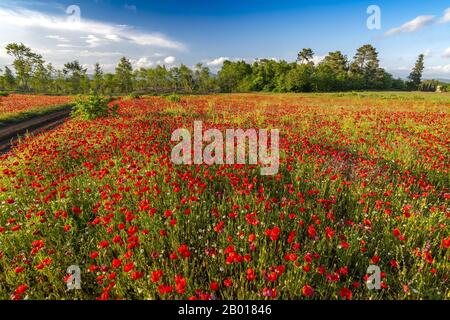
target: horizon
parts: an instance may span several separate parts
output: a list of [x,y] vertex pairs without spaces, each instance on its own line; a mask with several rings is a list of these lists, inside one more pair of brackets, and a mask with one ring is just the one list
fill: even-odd
[[[441,1],[431,3],[398,1],[394,4],[386,1],[373,2],[356,0],[339,1],[329,0],[313,4],[302,1],[288,1],[278,4],[262,1],[258,2],[258,6],[252,6],[252,1],[246,1],[239,6],[236,1],[208,4],[204,1],[195,1],[188,4],[176,0],[162,3],[154,1],[79,1],[74,8],[71,2],[6,1],[0,5],[0,15],[4,31],[0,37],[0,66],[10,65],[13,59],[5,53],[5,44],[12,42],[22,42],[60,69],[66,62],[76,59],[91,73],[95,62],[99,62],[106,72],[113,71],[121,56],[127,57],[135,68],[163,65],[169,67],[178,66],[182,63],[191,68],[199,61],[209,68],[215,75],[225,60],[235,61],[243,60],[249,63],[265,58],[293,62],[301,48],[310,47],[315,51],[314,61],[319,62],[328,52],[340,50],[351,60],[359,46],[369,43],[375,46],[380,55],[380,65],[396,78],[406,78],[419,54],[425,54],[424,79],[450,80],[450,48],[445,42],[445,36],[450,29],[450,6]],[[380,29],[368,29],[367,22],[371,15],[367,9],[371,5],[377,5],[380,10]],[[77,22],[77,7],[80,14]]]

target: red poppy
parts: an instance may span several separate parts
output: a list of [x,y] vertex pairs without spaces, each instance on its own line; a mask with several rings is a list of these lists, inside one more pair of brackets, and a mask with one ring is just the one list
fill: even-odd
[[17,295],[21,295],[25,293],[27,291],[28,287],[26,284],[22,284],[24,285],[20,285],[15,291],[16,296]]
[[233,283],[232,279],[230,278],[228,278],[223,281],[223,282],[226,287],[231,287]]
[[181,245],[178,249],[178,251],[184,258],[188,258],[191,254],[186,244]]
[[122,262],[120,259],[113,259],[112,264],[112,266],[113,268],[117,268],[121,266]]
[[315,291],[310,285],[304,285],[302,289],[302,294],[307,297],[312,297],[314,295]]
[[135,265],[134,266],[134,262],[130,262],[132,263],[129,263],[125,265],[124,264],[123,270],[124,272],[128,272],[132,270],[133,269]]
[[151,281],[155,283],[159,282],[161,278],[163,275],[163,271],[159,269],[160,270],[153,271],[151,275]]
[[213,291],[217,291],[219,289],[220,285],[218,282],[213,281],[213,282],[210,283],[210,289]]
[[340,291],[340,295],[342,299],[349,300],[351,300],[352,296],[352,291],[349,289],[345,287],[343,287]]

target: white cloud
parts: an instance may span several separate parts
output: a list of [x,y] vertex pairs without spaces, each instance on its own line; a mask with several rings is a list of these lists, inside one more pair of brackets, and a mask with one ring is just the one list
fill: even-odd
[[164,59],[164,63],[169,64],[169,65],[174,63],[176,59],[174,56],[168,56]]
[[[85,19],[81,16],[81,22],[71,21],[69,16],[65,14],[65,8],[52,6],[52,10],[60,10],[61,14],[53,14],[43,13],[37,9],[30,10],[17,6],[5,6],[0,0],[0,66],[12,64],[12,58],[4,52],[4,47],[7,43],[16,42],[21,42],[30,47],[33,51],[43,55],[45,60],[52,63],[55,68],[62,68],[65,62],[77,59],[83,64],[93,65],[98,61],[106,72],[113,72],[120,56],[125,56],[134,61],[136,66],[150,66],[156,60],[162,60],[168,56],[177,56],[173,53],[186,50],[185,45],[173,40],[162,34],[136,29],[128,25],[117,25],[113,23],[96,21]],[[146,61],[143,57],[149,57]]]
[[61,48],[81,48],[81,46],[65,43],[60,43],[56,45],[56,47]]
[[[315,64],[319,64],[325,57],[324,55],[314,55],[311,61]],[[299,61],[296,63],[301,64],[304,62]]]
[[450,8],[448,8],[444,11],[444,16],[438,21],[441,23],[446,23],[450,22]]
[[226,60],[231,60],[227,57],[219,57],[212,60],[206,61],[206,64],[209,66],[214,67],[218,67],[222,65]]
[[184,45],[178,42],[169,39],[161,34],[153,33],[145,33],[137,31],[128,26],[118,25],[81,18],[81,21],[74,21],[67,16],[62,16],[50,15],[30,10],[20,8],[12,9],[0,8],[0,21],[2,21],[2,26],[6,25],[18,28],[23,31],[24,29],[36,28],[48,30],[53,30],[61,32],[88,34],[88,43],[97,45],[102,41],[126,41],[144,46],[154,46],[180,50],[184,49]]
[[324,55],[314,55],[312,61],[315,63],[313,64],[317,64],[321,62],[325,57]]
[[433,54],[432,50],[428,48],[428,50],[427,48],[423,54],[424,54],[424,57],[429,58],[433,56]]
[[443,56],[445,58],[450,58],[450,47],[448,48],[444,51]]
[[114,42],[120,42],[122,40],[121,37],[115,34],[109,34],[105,35],[105,38]]
[[6,49],[4,47],[0,47],[0,58],[5,59],[6,59],[10,58],[8,54],[6,53]]
[[117,57],[122,56],[124,55],[120,52],[100,51],[82,50],[80,51],[76,51],[76,55],[78,55],[82,57],[98,57],[96,58],[104,57],[108,57],[115,56]]
[[415,32],[428,25],[434,22],[435,22],[435,16],[428,15],[426,16],[419,16],[412,20],[407,22],[401,26],[396,28],[391,29],[385,33],[385,36],[391,36],[400,33],[408,33]]
[[58,40],[56,41],[63,42],[69,42],[69,40],[61,36],[57,35],[47,35],[46,38],[51,39]]
[[147,68],[151,67],[155,64],[147,57],[142,57],[138,59],[131,59],[130,61],[134,69]]
[[448,65],[439,65],[426,67],[424,71],[424,75],[428,77],[440,77],[449,78],[450,76],[450,64],[446,64]]
[[95,47],[99,46],[103,43],[104,45],[104,40],[103,40],[96,36],[91,34],[90,34],[86,37],[80,37],[83,39],[87,39],[85,40],[86,42],[91,47]]

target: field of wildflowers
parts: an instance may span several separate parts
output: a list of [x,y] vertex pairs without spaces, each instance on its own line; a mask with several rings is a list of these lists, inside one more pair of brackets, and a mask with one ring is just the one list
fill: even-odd
[[[23,140],[0,160],[0,299],[450,299],[449,170],[449,100],[402,96],[350,95],[294,95],[243,94],[237,95],[188,96],[175,103],[156,97],[120,100],[117,116],[86,121],[70,120],[57,129]],[[203,128],[278,128],[280,133],[280,165],[277,175],[261,176],[258,165],[175,165],[170,160],[172,132],[179,128],[192,128],[194,120],[203,120]],[[66,281],[72,276],[66,272],[70,266],[79,266],[81,289],[69,290]],[[366,285],[370,265],[381,269],[379,288],[370,291]]]
[[13,122],[17,122],[37,115],[41,115],[58,109],[72,102],[74,97],[66,96],[51,96],[16,94],[10,94],[7,96],[0,96],[0,127],[4,121],[6,123]]

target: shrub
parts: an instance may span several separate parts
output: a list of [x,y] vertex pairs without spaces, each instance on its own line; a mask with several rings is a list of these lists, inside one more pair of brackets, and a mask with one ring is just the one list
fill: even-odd
[[9,96],[9,93],[5,92],[1,92],[0,90],[0,97],[5,97]]
[[86,97],[82,96],[78,96],[73,110],[71,114],[74,117],[78,117],[82,118],[86,120],[91,120],[100,117],[105,117],[112,114],[116,113],[117,109],[117,106],[115,106],[111,109],[109,108],[108,103],[110,99],[100,96],[96,94],[92,92]]
[[173,102],[180,102],[181,99],[180,96],[174,93],[172,94],[171,94],[165,97],[168,101]]
[[127,96],[131,99],[138,99],[140,98],[140,94],[137,92],[133,92],[131,93]]
[[440,85],[439,81],[435,80],[426,80],[421,82],[418,88],[418,91],[431,92],[436,92],[437,89]]

